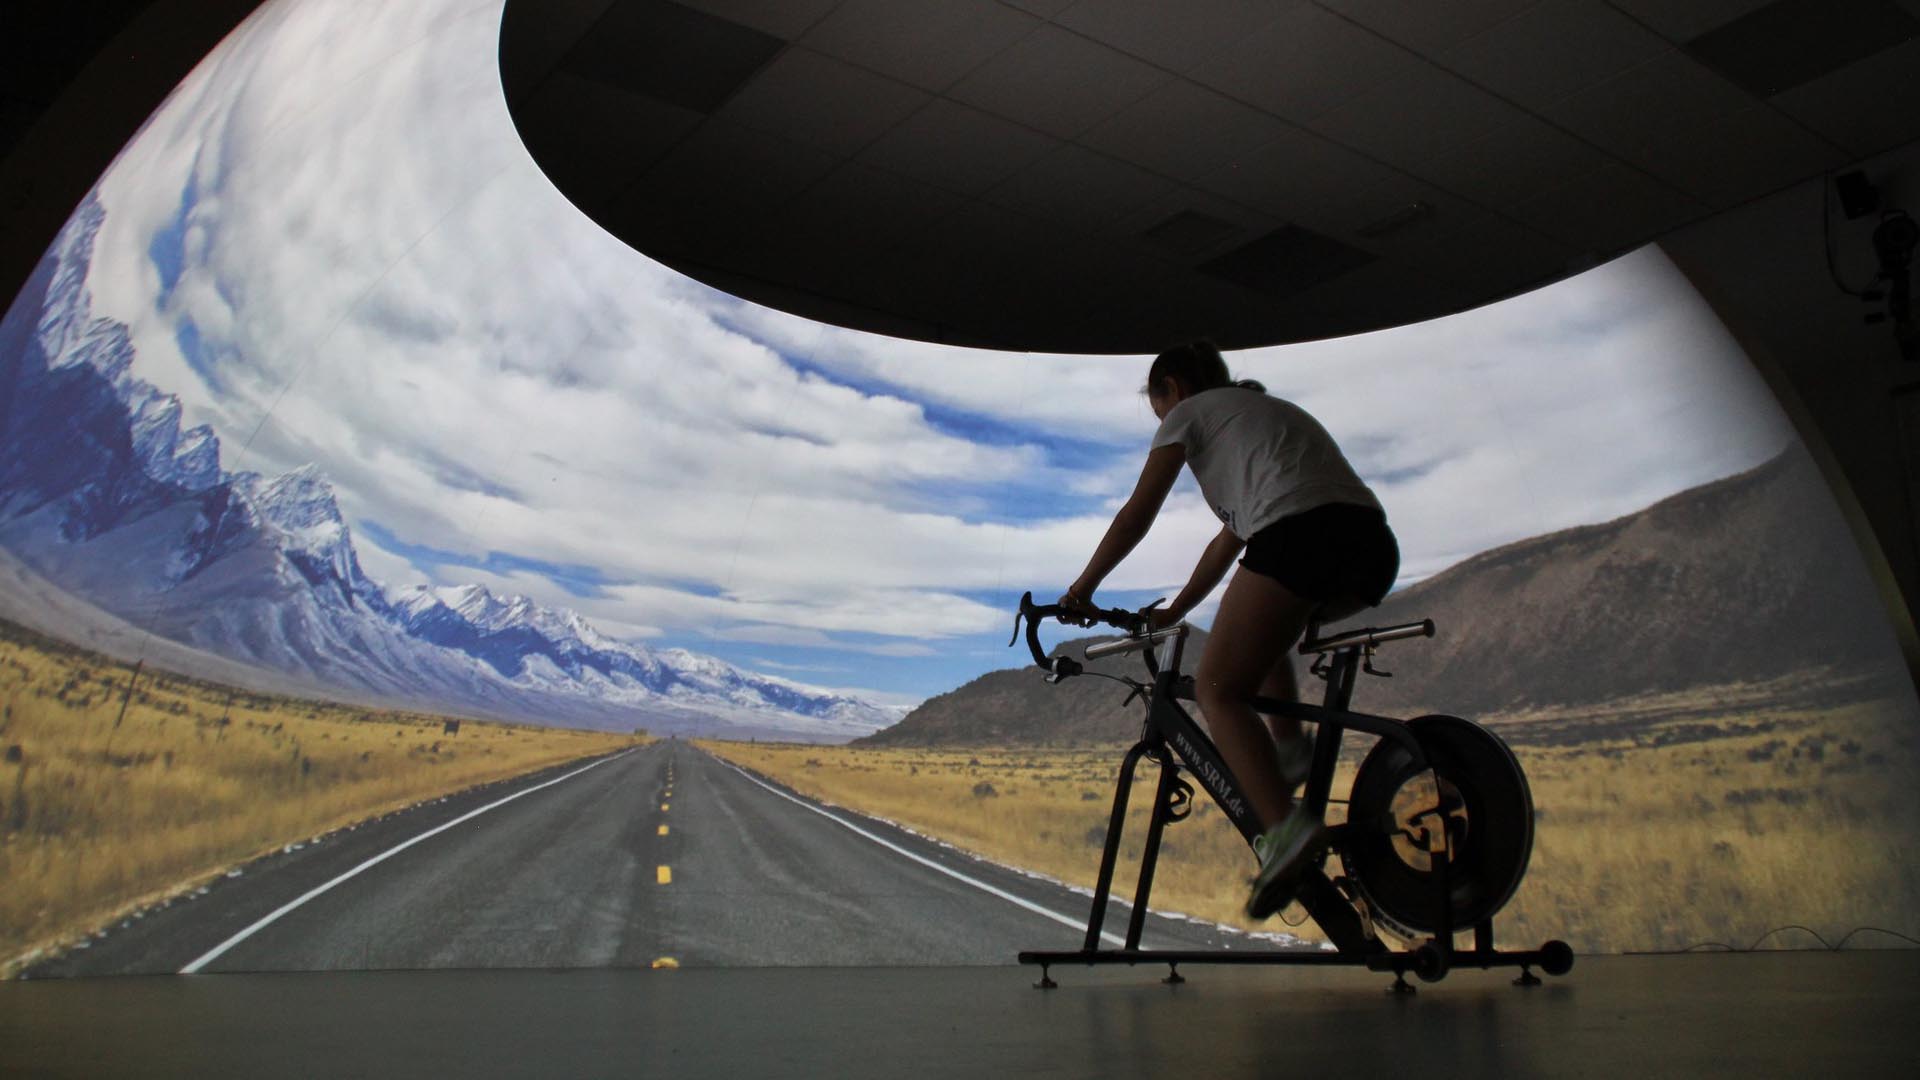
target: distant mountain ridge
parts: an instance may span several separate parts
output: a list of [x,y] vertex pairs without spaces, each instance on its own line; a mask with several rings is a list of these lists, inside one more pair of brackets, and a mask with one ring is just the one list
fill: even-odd
[[413,705],[603,728],[842,741],[892,723],[899,713],[849,696],[751,672],[684,650],[655,650],[603,636],[576,612],[495,596],[481,586],[389,592],[365,574],[331,486],[312,464],[276,478],[221,470],[219,438],[206,425],[183,431],[180,401],[130,374],[135,348],[124,324],[92,316],[86,273],[105,211],[92,196],[77,211],[0,324],[0,544],[49,582],[163,637],[309,683]]
[[[1129,740],[1140,734],[1145,712],[1138,702],[1121,708],[1130,691],[1125,686],[1094,675],[1144,677],[1143,661],[1136,653],[1083,662],[1088,674],[1050,685],[1036,666],[988,672],[949,692],[928,699],[893,726],[856,741],[861,746],[890,747],[1038,745],[1067,746],[1103,744]],[[1113,639],[1107,635],[1062,640],[1049,654],[1082,658],[1087,645]],[[1190,673],[1208,634],[1197,629],[1189,635],[1184,669]]]
[[[1361,678],[1354,707],[1388,716],[1438,712],[1480,716],[1550,705],[1595,706],[1639,695],[1799,679],[1841,693],[1850,682],[1904,671],[1875,591],[1837,507],[1806,451],[1797,444],[1756,468],[1679,493],[1614,521],[1562,530],[1481,553],[1400,592],[1345,625],[1383,626],[1433,618],[1437,635],[1383,646],[1378,663],[1392,679]],[[1138,733],[1142,710],[1118,708],[1126,690],[1106,680],[1079,678],[1050,686],[1033,666],[990,673],[922,704],[898,724],[861,741],[870,745],[1046,745],[1123,741]],[[1138,675],[1143,670],[1137,655],[1090,664],[1091,670]],[[1315,701],[1324,688],[1296,661],[1304,692]],[[1206,635],[1196,633],[1188,644],[1189,672]],[[1088,640],[1064,643],[1054,651],[1079,656]]]
[[1704,687],[1772,682],[1789,676],[1834,683],[1904,669],[1877,591],[1831,493],[1807,450],[1796,443],[1755,468],[1675,494],[1639,512],[1605,523],[1569,529],[1487,551],[1388,598],[1366,621],[1383,624],[1433,617],[1439,629],[1435,639],[1394,651],[1388,667],[1401,677],[1368,689],[1370,699],[1406,711],[1492,712],[1536,705],[1593,703]]

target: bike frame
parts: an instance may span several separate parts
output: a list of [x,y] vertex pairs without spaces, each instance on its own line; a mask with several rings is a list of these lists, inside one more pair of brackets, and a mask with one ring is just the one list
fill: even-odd
[[[1178,774],[1184,765],[1250,844],[1263,829],[1211,739],[1178,702],[1193,699],[1189,679],[1179,674],[1187,629],[1182,625],[1161,644],[1171,650],[1164,666],[1147,661],[1154,676],[1142,737],[1127,752],[1120,770],[1084,942],[1079,951],[1021,951],[1017,961],[1042,966],[1041,989],[1054,987],[1047,970],[1052,963],[1168,963],[1167,983],[1180,983],[1179,963],[1354,965],[1396,974],[1395,990],[1411,991],[1403,976],[1409,969],[1435,979],[1453,965],[1523,967],[1519,985],[1537,984],[1529,966],[1558,967],[1543,952],[1496,952],[1490,918],[1475,926],[1473,950],[1454,950],[1450,903],[1440,903],[1441,921],[1430,944],[1417,951],[1393,951],[1382,941],[1348,895],[1317,866],[1303,877],[1296,898],[1335,946],[1335,951],[1145,950],[1140,947],[1164,827],[1189,814],[1192,788]],[[1350,635],[1302,646],[1302,651],[1324,652],[1326,692],[1321,706],[1256,696],[1250,704],[1261,714],[1291,717],[1317,725],[1314,755],[1302,798],[1311,812],[1324,820],[1341,743],[1347,729],[1368,733],[1404,746],[1417,766],[1429,760],[1413,730],[1404,721],[1349,711],[1354,686],[1378,639],[1370,630],[1341,645]],[[1135,773],[1142,758],[1158,762],[1160,770],[1124,945],[1118,949],[1101,949],[1101,938]],[[1447,843],[1429,851],[1443,896],[1451,896]],[[1077,662],[1057,660],[1044,663],[1054,680],[1081,672]],[[1030,599],[1022,604],[1029,619],[1029,645],[1044,662],[1032,620],[1054,609],[1027,609]],[[1347,822],[1329,828],[1334,850],[1353,823]],[[1396,636],[1414,636],[1407,627],[1392,632]],[[1430,621],[1420,632],[1432,634]]]
[[[1155,677],[1148,719],[1141,738],[1128,752],[1121,767],[1084,946],[1086,953],[1098,950],[1135,772],[1142,757],[1161,764],[1155,809],[1149,823],[1124,949],[1138,952],[1164,826],[1185,817],[1177,756],[1250,844],[1264,830],[1211,739],[1178,701],[1193,698],[1179,672],[1184,633],[1169,642],[1173,655]],[[1420,744],[1401,721],[1347,711],[1363,651],[1356,645],[1337,650],[1330,659],[1325,699],[1322,706],[1258,697],[1251,704],[1261,714],[1293,717],[1317,727],[1314,756],[1303,797],[1310,813],[1324,818],[1342,738],[1346,730],[1362,731],[1399,742],[1421,763],[1426,759]],[[1307,873],[1299,893],[1300,902],[1344,954],[1370,954],[1386,948],[1362,923],[1320,868]]]

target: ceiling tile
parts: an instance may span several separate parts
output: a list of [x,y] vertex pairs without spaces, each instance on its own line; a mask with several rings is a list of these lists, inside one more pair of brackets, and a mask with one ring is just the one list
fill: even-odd
[[936,93],[1042,25],[1036,17],[989,0],[848,0],[800,39],[805,46]]
[[1719,118],[1705,127],[1678,134],[1633,161],[1658,178],[1717,209],[1735,205],[1846,163],[1847,154],[1768,106],[1756,105],[1746,111]]
[[1647,60],[1669,46],[1663,39],[1598,0],[1547,0],[1438,55],[1437,62],[1513,102],[1538,109]]
[[1172,79],[1167,72],[1076,34],[1045,24],[1032,34],[981,65],[949,89],[948,96],[1062,138],[1073,138]]
[[1674,42],[1686,41],[1768,5],[1775,0],[1606,0],[1614,7],[1638,20],[1649,28]]
[[1909,41],[1771,99],[1778,108],[1851,151],[1855,156],[1867,156],[1920,137],[1920,41]]
[[[784,216],[804,236],[846,245],[848,222],[859,221],[861,248],[875,251],[923,231],[964,202],[962,197],[902,176],[852,163],[840,166],[790,203]],[[828,261],[843,262],[850,261],[835,256]]]
[[1418,178],[1391,171],[1382,180],[1304,209],[1292,219],[1324,234],[1381,255],[1429,245],[1486,217],[1487,211],[1454,194],[1442,190]]
[[1283,8],[1296,6],[1301,0],[1106,0],[1081,0],[1057,15],[1054,21],[1103,43],[1179,73],[1214,60],[1234,44],[1273,19]]
[[728,204],[730,215],[765,216],[793,199],[837,166],[837,159],[826,152],[802,146],[780,137],[718,121],[707,121],[643,176],[629,198],[696,198],[709,205]]
[[[1314,338],[1338,337],[1381,327],[1380,296],[1406,297],[1411,303],[1401,307],[1402,323],[1422,321],[1455,311],[1460,300],[1450,288],[1442,295],[1456,302],[1450,306],[1434,294],[1445,286],[1436,284],[1426,269],[1392,260],[1380,260],[1331,279],[1282,303],[1279,314],[1283,318],[1291,316],[1302,331]],[[1284,386],[1275,386],[1274,390],[1285,393]]]
[[[902,282],[903,291],[939,310],[959,306],[973,311],[975,325],[1012,325],[1015,337],[1063,319],[1070,321],[1106,298],[1100,281],[1111,272],[1106,256],[1096,260],[1082,237],[1002,208],[975,203],[963,206],[925,231],[904,241],[903,247],[939,252],[940,259],[924,261],[920,269]],[[1059,283],[1076,275],[1092,287],[1063,290]]]
[[1277,19],[1239,39],[1212,61],[1192,70],[1194,80],[1288,119],[1302,119],[1318,115],[1378,83],[1403,74],[1420,61],[1404,49],[1338,15],[1312,5],[1287,9]]
[[1075,0],[1004,0],[1010,5],[1044,18],[1051,18],[1072,4]]
[[[1155,196],[1131,211],[1116,222],[1113,233],[1134,251],[1175,265],[1190,266],[1211,256],[1239,245],[1286,223],[1280,219],[1190,187],[1176,187]],[[1154,235],[1155,229],[1180,216],[1194,214],[1226,223],[1232,229],[1220,231],[1209,243],[1197,248],[1176,242],[1171,243]]]
[[1425,64],[1309,122],[1305,126],[1337,142],[1411,172],[1439,154],[1513,124],[1525,115],[1521,110],[1441,69]]
[[1171,312],[1174,304],[1184,302],[1177,290],[1192,274],[1127,252],[1113,252],[1103,263],[1109,273],[1102,283],[1102,293],[1077,322],[1054,327],[1056,334],[1083,343],[1077,351],[1088,352],[1087,344],[1095,345],[1111,340],[1128,341],[1131,330],[1134,349],[1147,350],[1149,356],[1159,348],[1204,335],[1204,331],[1182,336],[1178,332],[1159,338],[1157,329],[1152,335],[1140,333],[1143,312]]
[[[1190,269],[1142,262],[1127,268],[1130,273],[1111,282],[1112,294],[1094,309],[1086,325],[1088,335],[1108,335],[1129,342],[1152,341],[1147,347],[1133,346],[1145,354],[1204,337],[1229,350],[1272,341],[1270,313],[1275,309],[1272,301],[1236,285]],[[1153,328],[1150,338],[1142,323]]]
[[1079,141],[1088,146],[1184,181],[1227,165],[1279,135],[1288,126],[1276,118],[1184,80],[1175,80],[1085,133]]
[[1513,206],[1511,216],[1551,237],[1604,258],[1629,249],[1669,229],[1702,216],[1707,208],[1683,193],[1627,167],[1610,162],[1599,169],[1578,175],[1565,183]]
[[926,272],[924,262],[909,251],[864,251],[859,259],[825,259],[817,248],[789,247],[770,251],[755,266],[777,290],[805,303],[809,316],[828,321],[841,318],[840,324],[886,334],[890,323],[896,336],[927,337],[931,323],[942,316],[938,307],[908,301],[906,284],[915,274]]
[[1418,174],[1443,188],[1493,207],[1517,201],[1570,179],[1573,175],[1598,168],[1607,158],[1603,153],[1534,116],[1524,116],[1489,133],[1435,156]]
[[1373,253],[1297,225],[1284,225],[1198,266],[1201,272],[1232,283],[1275,300],[1283,300],[1358,270],[1377,261]]
[[1563,275],[1578,252],[1567,243],[1550,238],[1535,229],[1489,214],[1435,243],[1403,253],[1397,257],[1428,272],[1436,280],[1454,282],[1483,303],[1495,293],[1512,294]]
[[1357,192],[1381,183],[1393,170],[1309,131],[1289,128],[1278,132],[1275,138],[1236,157],[1233,161],[1194,180],[1196,186],[1287,220],[1297,220],[1312,209],[1341,203]]
[[911,176],[926,183],[968,194],[979,194],[1032,162],[1059,143],[1050,137],[967,106],[937,98],[927,106],[879,138],[855,159],[864,163]]
[[843,156],[850,156],[931,100],[924,92],[800,47],[789,47],[716,114],[722,118],[798,141]]
[[527,148],[568,198],[590,211],[618,192],[661,157],[703,119],[699,113],[557,70],[526,103],[516,110],[516,122],[527,138]]
[[1539,0],[1333,0],[1317,0],[1320,6],[1332,10],[1377,33],[1410,49],[1429,55],[1452,46],[1536,4]]
[[1175,187],[1172,181],[1138,167],[1070,143],[1060,147],[987,192],[985,200],[1091,234],[1111,234],[1123,218]]
[[758,29],[790,41],[797,38],[838,4],[841,0],[677,0],[682,4]]
[[683,107],[709,113],[731,96],[783,48],[781,39],[746,26],[664,0],[627,0],[612,7],[560,62],[563,70]]
[[1758,104],[1758,100],[1677,50],[1667,50],[1638,66],[1554,104],[1543,112],[1547,119],[1612,154],[1631,160],[1681,133],[1697,130],[1720,117],[1732,115]]
[[1888,0],[1852,0],[1842,5],[1826,0],[1779,0],[1687,42],[1682,46],[1691,55],[1756,95],[1774,96],[1920,36],[1920,20]]
[[1141,236],[1147,243],[1175,258],[1194,258],[1219,249],[1230,239],[1243,239],[1243,229],[1231,221],[1189,209],[1179,211],[1146,230]]
[[535,91],[560,60],[608,9],[615,0],[554,0],[535,9],[517,5],[506,9],[501,34],[500,62],[502,83],[517,104]]

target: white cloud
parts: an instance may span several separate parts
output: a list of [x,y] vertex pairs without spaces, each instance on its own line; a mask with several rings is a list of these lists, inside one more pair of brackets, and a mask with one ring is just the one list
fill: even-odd
[[393,590],[418,585],[434,583],[431,575],[408,560],[387,550],[365,535],[355,533],[352,539],[363,570],[368,576]]
[[[407,545],[483,562],[489,552],[597,570],[611,585],[584,599],[533,571],[502,574],[414,562],[359,535],[368,572],[384,580],[471,580],[577,609],[617,636],[705,635],[713,639],[921,656],[937,640],[1002,628],[1007,612],[977,597],[1058,588],[1076,576],[1135,477],[1155,421],[1137,393],[1148,358],[1031,356],[908,343],[821,325],[745,304],[683,279],[610,238],[559,196],[525,154],[502,103],[494,59],[500,0],[393,3],[269,3],[177,91],[102,183],[109,215],[94,265],[95,306],[134,328],[142,376],[179,395],[223,437],[226,466],[275,471],[317,461],[336,484],[350,520],[376,523]],[[1230,356],[1231,364],[1319,415],[1378,488],[1401,535],[1409,579],[1510,539],[1628,512],[1674,491],[1751,465],[1787,440],[1786,426],[1750,367],[1663,256],[1649,250],[1531,296],[1419,327]],[[1217,525],[1188,485],[1109,588],[1176,591]],[[191,174],[201,190],[188,230],[188,270],[165,303],[149,247],[174,216]],[[220,351],[216,386],[202,380],[175,340],[187,318]],[[981,416],[1025,437],[977,441],[929,417],[929,407]],[[1067,469],[1052,448],[1076,439],[1080,465]],[[849,645],[849,633],[898,638]]]

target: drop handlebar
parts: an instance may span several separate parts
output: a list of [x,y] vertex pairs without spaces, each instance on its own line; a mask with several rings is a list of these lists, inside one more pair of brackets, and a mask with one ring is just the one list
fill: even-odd
[[1033,602],[1033,595],[1029,592],[1022,595],[1009,646],[1016,644],[1020,638],[1022,618],[1026,619],[1026,641],[1036,664],[1057,680],[1081,674],[1084,669],[1080,662],[1064,656],[1049,657],[1039,639],[1038,624],[1047,618],[1105,624],[1135,636],[1147,625],[1147,617],[1143,613],[1118,609],[1094,609],[1087,611],[1069,608],[1060,604],[1038,605]]

